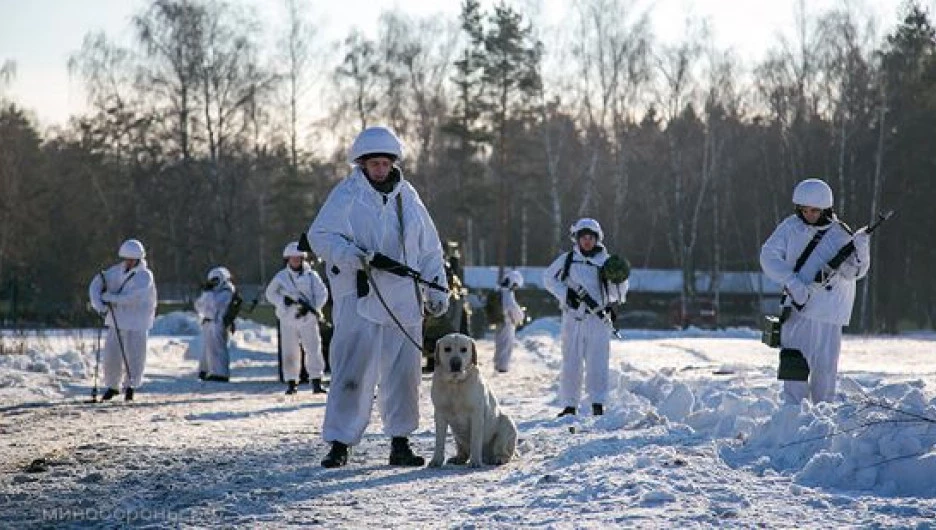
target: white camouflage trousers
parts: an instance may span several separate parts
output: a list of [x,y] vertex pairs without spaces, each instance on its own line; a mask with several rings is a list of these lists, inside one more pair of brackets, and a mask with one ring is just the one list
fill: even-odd
[[508,372],[511,359],[516,340],[516,326],[504,323],[500,323],[497,327],[494,359],[495,369],[501,372]]
[[[104,383],[106,387],[121,391],[127,387],[137,388],[141,386],[145,367],[148,330],[120,330],[120,341],[114,328],[109,327],[103,354]],[[128,367],[130,372],[128,378],[127,371]]]
[[318,324],[314,320],[298,319],[286,319],[280,321],[280,334],[282,355],[283,375],[285,381],[299,381],[302,363],[302,352],[305,351],[305,367],[311,379],[318,379],[322,378],[325,366]]
[[781,330],[781,347],[800,350],[808,363],[810,373],[808,381],[784,381],[782,394],[782,398],[785,403],[799,404],[807,396],[814,403],[833,400],[835,391],[842,336],[842,326],[838,324],[820,322],[800,316],[795,310],[790,318],[783,323]]
[[584,368],[585,381],[590,402],[604,404],[607,397],[609,373],[609,353],[610,331],[605,323],[597,317],[589,314],[584,315],[564,310],[562,318],[561,344],[562,352],[562,360],[559,389],[560,406],[578,408],[580,399]]
[[209,375],[230,377],[230,359],[228,347],[228,334],[222,322],[208,321],[202,323],[202,353],[199,363],[199,372],[204,372]]
[[[327,443],[336,441],[351,445],[358,444],[369,422],[376,391],[376,396],[385,434],[393,437],[410,435],[418,426],[421,373],[421,351],[405,337],[395,323],[380,325],[362,318],[357,312],[355,295],[351,294],[335,300],[333,311],[335,326],[330,351],[330,357],[332,374],[323,427],[323,438]],[[422,337],[422,325],[406,326],[407,333],[417,341]]]

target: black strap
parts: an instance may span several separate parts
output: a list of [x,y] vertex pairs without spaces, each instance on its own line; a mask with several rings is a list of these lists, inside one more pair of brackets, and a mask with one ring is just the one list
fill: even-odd
[[[574,251],[569,251],[566,256],[563,266],[558,275],[558,279],[563,282],[569,277],[570,270],[574,260]],[[603,289],[603,295],[604,293],[607,299],[608,285],[607,279],[604,276],[601,267],[596,266],[599,282],[599,287]]]
[[[115,292],[114,294],[117,295],[121,294],[123,289],[128,282],[134,277],[137,271],[133,270],[123,281]],[[107,292],[107,288],[105,272],[103,270],[99,273],[102,280],[102,293]]]
[[[303,300],[305,302],[311,306],[313,305],[311,301],[307,300],[304,294],[300,289],[291,274],[289,270],[287,270],[287,275],[296,291],[296,292]],[[303,268],[299,272],[300,277],[304,272]],[[314,293],[310,293],[313,294],[313,300],[314,302]]]
[[[828,230],[818,230],[809,242],[795,263],[793,270],[794,273],[798,273],[804,265],[808,259]],[[785,322],[790,316],[790,307],[785,307],[781,312],[780,319],[781,323]],[[785,288],[780,302],[782,307],[785,306],[787,295]],[[792,305],[796,305],[798,310],[802,310],[802,306],[797,305],[794,300]]]
[[808,259],[811,254],[818,245],[820,241],[828,230],[818,230],[803,251],[797,260],[794,266],[793,272],[798,273]]
[[568,278],[570,271],[571,266],[573,262],[573,252],[569,251],[566,256],[563,267],[560,272],[558,279],[564,282]]

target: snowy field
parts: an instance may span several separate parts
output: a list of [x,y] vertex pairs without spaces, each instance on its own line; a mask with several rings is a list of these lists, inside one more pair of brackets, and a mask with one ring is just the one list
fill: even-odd
[[[777,352],[760,344],[752,330],[666,332],[633,330],[612,343],[613,390],[604,416],[557,420],[558,321],[543,319],[525,329],[510,374],[493,373],[493,341],[479,341],[482,371],[520,431],[519,456],[510,465],[472,470],[451,466],[438,469],[388,467],[389,446],[376,414],[365,438],[345,468],[327,471],[318,465],[327,448],[319,437],[325,400],[305,389],[288,401],[275,377],[275,331],[243,321],[234,340],[232,383],[204,383],[195,379],[193,317],[176,314],[160,319],[150,341],[147,379],[134,403],[89,404],[96,330],[3,337],[24,353],[0,358],[0,527],[209,527],[213,528],[350,527],[637,527],[641,528],[746,527],[822,528],[843,527],[936,527],[936,335],[846,338],[841,363],[840,400],[832,406],[793,408],[779,406],[775,367]],[[434,442],[429,376],[424,376],[420,427],[413,437],[415,448],[429,460]]]

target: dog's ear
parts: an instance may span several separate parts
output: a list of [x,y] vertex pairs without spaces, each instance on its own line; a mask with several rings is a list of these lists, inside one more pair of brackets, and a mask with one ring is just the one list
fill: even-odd
[[472,357],[472,363],[473,365],[478,366],[478,360],[477,349],[476,344],[474,340],[471,340],[470,343],[471,343]]

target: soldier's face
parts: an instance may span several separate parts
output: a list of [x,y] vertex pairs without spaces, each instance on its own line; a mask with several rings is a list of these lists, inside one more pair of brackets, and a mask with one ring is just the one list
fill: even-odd
[[382,157],[375,157],[364,160],[364,167],[365,173],[370,180],[376,183],[382,183],[387,180],[388,177],[392,168],[393,162],[390,158]]
[[293,256],[288,258],[288,264],[292,269],[297,270],[302,267],[303,258],[300,256]]
[[578,243],[581,250],[588,252],[592,250],[595,246],[597,242],[597,238],[593,234],[589,233],[583,233],[578,239]]
[[807,222],[811,224],[815,224],[819,219],[822,214],[822,209],[813,207],[803,206],[799,208],[804,218]]

